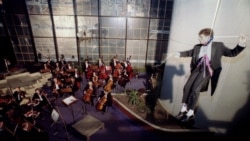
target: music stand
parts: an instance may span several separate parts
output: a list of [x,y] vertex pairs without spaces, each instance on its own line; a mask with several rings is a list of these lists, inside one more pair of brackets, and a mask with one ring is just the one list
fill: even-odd
[[[55,124],[58,123],[59,118],[60,116],[63,122],[67,137],[68,141],[69,141],[69,136],[65,122],[62,117],[61,113],[60,113],[58,108],[56,106],[56,109],[53,109],[51,114],[51,118],[53,122],[50,127],[51,127]],[[57,129],[58,131],[57,125],[56,127],[56,131],[52,134],[55,136],[58,132]]]
[[69,96],[62,100],[62,101],[65,105],[70,106],[72,112],[73,120],[75,120],[74,113],[72,106],[73,103],[77,101],[77,99],[73,96]]

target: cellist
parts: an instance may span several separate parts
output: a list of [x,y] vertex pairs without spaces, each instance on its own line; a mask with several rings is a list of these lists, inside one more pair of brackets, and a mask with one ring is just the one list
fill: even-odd
[[109,107],[112,106],[113,98],[110,92],[108,92],[104,90],[104,92],[103,90],[97,100],[96,109],[103,112],[103,113],[106,112],[106,107],[109,106]]
[[93,100],[95,96],[95,90],[93,86],[93,82],[91,81],[89,81],[87,86],[85,88],[83,92],[83,101],[91,105],[92,107],[94,104],[94,100]]

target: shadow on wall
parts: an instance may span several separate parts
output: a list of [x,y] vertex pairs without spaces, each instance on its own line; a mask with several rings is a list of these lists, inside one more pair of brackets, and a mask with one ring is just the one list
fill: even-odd
[[246,84],[242,84],[248,86],[248,97],[244,106],[236,112],[235,116],[232,120],[232,122],[233,124],[231,129],[228,129],[227,135],[230,137],[247,137],[249,138],[250,117],[250,85],[250,73],[249,71],[247,75],[248,81]]
[[173,79],[175,75],[181,76],[185,74],[184,70],[183,66],[184,68],[183,64],[180,64],[178,69],[176,66],[171,66],[169,65],[165,66],[164,73],[164,77],[162,83],[162,92],[164,93],[161,93],[160,99],[165,100],[170,100],[171,103],[173,100]]

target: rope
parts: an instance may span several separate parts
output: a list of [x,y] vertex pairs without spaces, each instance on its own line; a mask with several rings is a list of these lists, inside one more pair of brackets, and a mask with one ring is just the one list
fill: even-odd
[[[213,22],[212,21],[211,29],[215,28],[214,27],[215,22],[217,17],[219,7],[220,7],[221,0],[217,0],[217,3],[214,15]],[[210,34],[211,36],[211,31]]]

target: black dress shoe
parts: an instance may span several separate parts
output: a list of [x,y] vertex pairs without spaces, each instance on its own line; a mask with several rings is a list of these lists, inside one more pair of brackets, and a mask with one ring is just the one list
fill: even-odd
[[181,119],[185,116],[187,112],[185,111],[183,112],[179,112],[179,114],[175,117],[180,120]]
[[185,118],[182,119],[181,122],[186,123],[194,120],[195,116],[194,118],[194,115],[188,116],[185,115]]

